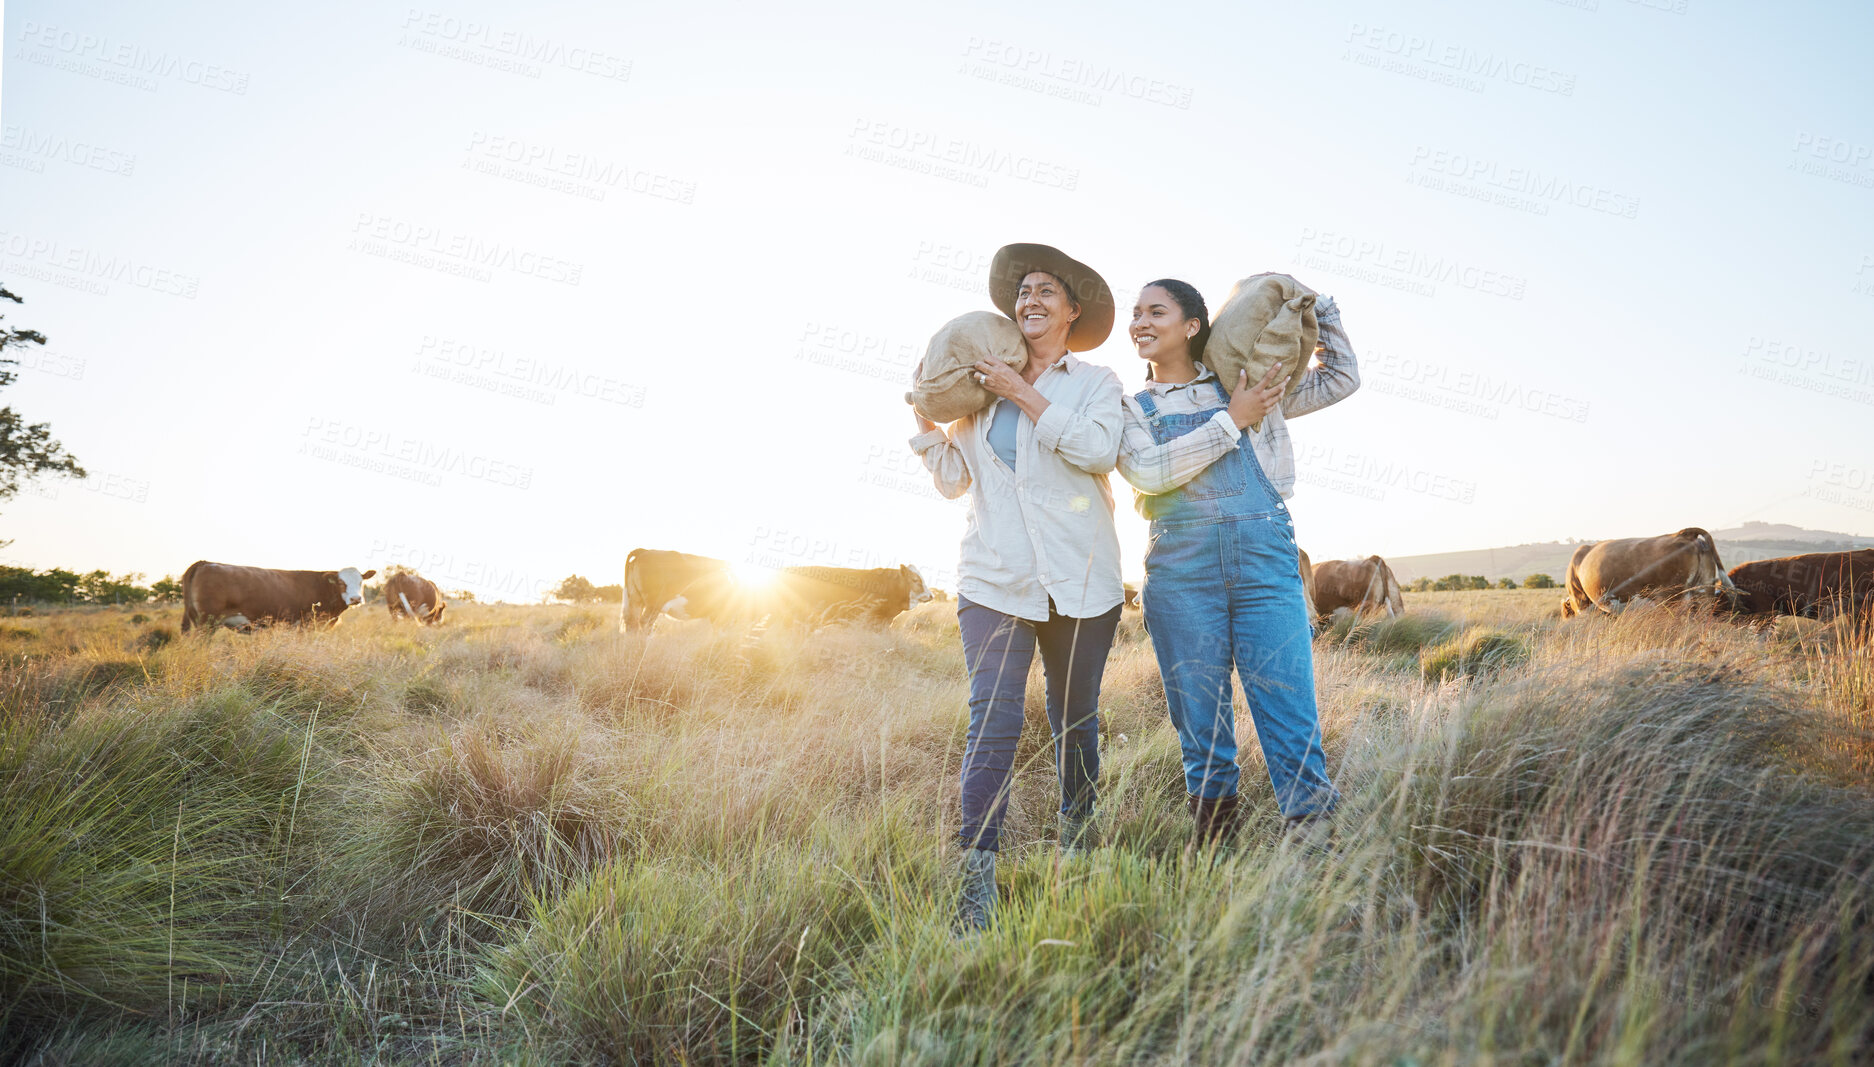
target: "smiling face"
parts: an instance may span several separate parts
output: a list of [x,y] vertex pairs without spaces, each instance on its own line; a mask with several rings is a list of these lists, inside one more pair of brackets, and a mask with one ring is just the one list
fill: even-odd
[[1186,316],[1181,306],[1164,287],[1149,284],[1141,292],[1134,309],[1129,331],[1139,357],[1157,364],[1173,364],[1190,361],[1189,344],[1202,327],[1199,319]]
[[1073,323],[1080,315],[1080,306],[1070,295],[1067,287],[1052,274],[1036,271],[1026,275],[1021,282],[1015,298],[1015,320],[1030,344],[1064,347]]

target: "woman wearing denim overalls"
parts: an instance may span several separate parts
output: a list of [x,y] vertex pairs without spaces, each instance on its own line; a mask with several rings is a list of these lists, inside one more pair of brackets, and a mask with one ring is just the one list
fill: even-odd
[[1358,385],[1357,367],[1331,298],[1316,305],[1324,349],[1297,389],[1285,398],[1274,367],[1260,384],[1241,379],[1228,390],[1199,360],[1210,329],[1202,296],[1189,284],[1165,278],[1143,288],[1129,330],[1139,355],[1151,363],[1148,388],[1125,400],[1126,426],[1117,467],[1137,491],[1136,506],[1152,523],[1142,598],[1145,621],[1161,670],[1170,716],[1179,736],[1187,795],[1197,843],[1208,844],[1233,836],[1239,822],[1237,744],[1229,678],[1233,665],[1240,676],[1280,810],[1291,830],[1324,826],[1339,797],[1326,772],[1314,686],[1311,626],[1304,607],[1293,526],[1284,498],[1293,492],[1294,466],[1284,418],[1315,410],[1349,395]]
[[969,524],[962,542],[958,572],[958,618],[969,677],[970,720],[962,763],[960,844],[964,877],[956,919],[965,930],[982,929],[991,919],[996,898],[995,864],[1018,740],[1023,726],[1026,682],[1037,650],[1046,676],[1046,708],[1060,793],[1058,847],[1069,857],[1090,843],[1099,769],[1097,709],[1101,678],[1124,600],[1113,502],[1106,475],[1114,468],[1123,424],[1122,389],[1115,372],[1074,356],[1105,341],[1116,315],[1109,288],[1090,268],[1045,245],[1005,245],[990,264],[992,302],[1019,325],[1029,353],[1020,373],[995,360],[976,364],[978,379],[997,400],[990,407],[941,429],[919,416],[920,434],[910,442],[946,499],[970,493]]

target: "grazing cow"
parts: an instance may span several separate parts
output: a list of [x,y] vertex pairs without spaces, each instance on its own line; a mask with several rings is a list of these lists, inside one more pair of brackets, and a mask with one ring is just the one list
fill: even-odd
[[1702,528],[1686,528],[1672,534],[1653,537],[1616,539],[1581,545],[1572,556],[1567,572],[1566,595],[1560,607],[1565,619],[1594,609],[1614,615],[1641,596],[1659,600],[1720,598],[1735,603],[1738,590],[1724,570],[1711,535]]
[[680,619],[706,619],[719,627],[750,627],[765,619],[773,623],[801,623],[809,626],[863,619],[885,624],[902,612],[932,597],[919,571],[910,565],[893,568],[859,569],[827,567],[792,567],[783,569],[766,584],[746,584],[728,569],[702,574],[663,605],[662,611]]
[[[629,552],[626,561],[620,619],[620,629],[635,632],[647,626],[688,588],[702,579],[729,579],[729,565],[721,560],[671,551],[636,548]],[[677,614],[683,614],[681,604]]]
[[704,619],[719,627],[750,627],[771,613],[774,593],[770,584],[747,582],[725,564],[720,569],[700,571],[690,582],[671,592],[663,603],[650,611],[652,617],[661,612],[679,620]]
[[864,619],[884,625],[903,612],[931,599],[931,593],[917,568],[908,564],[893,568],[787,567],[767,592],[774,621],[801,622],[813,626],[838,621]]
[[181,628],[183,632],[218,621],[229,628],[246,631],[259,624],[308,622],[330,627],[347,608],[362,603],[362,584],[377,572],[373,569],[361,573],[353,566],[334,571],[284,570],[224,564],[199,560],[189,566],[181,578],[184,613]]
[[[1391,568],[1381,556],[1372,555],[1362,560],[1333,560],[1311,565],[1311,596],[1317,617],[1331,616],[1343,608],[1359,615],[1384,613],[1387,617],[1396,617],[1404,611],[1402,590]],[[1304,588],[1309,584],[1305,577]]]
[[1123,595],[1122,608],[1129,610],[1138,610],[1142,608],[1139,589],[1131,583],[1122,583]]
[[1304,606],[1311,625],[1319,614],[1316,608],[1316,594],[1313,567],[1309,557],[1305,550],[1298,550],[1298,568],[1302,582]]
[[402,571],[390,576],[385,583],[383,594],[389,613],[393,619],[412,617],[426,625],[440,625],[443,621],[446,604],[435,584],[413,572]]
[[1850,551],[1820,552],[1745,563],[1731,569],[1728,576],[1738,591],[1737,609],[1747,615],[1788,615],[1822,617],[1842,611],[1853,614],[1874,603],[1874,548]]

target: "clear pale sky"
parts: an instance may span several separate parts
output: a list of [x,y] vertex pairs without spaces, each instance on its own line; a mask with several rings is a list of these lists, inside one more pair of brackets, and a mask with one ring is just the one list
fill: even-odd
[[[572,571],[614,582],[632,546],[678,548],[755,564],[920,565],[936,585],[951,586],[965,505],[938,500],[905,444],[914,427],[900,394],[926,339],[948,317],[984,307],[987,258],[1004,242],[1046,241],[1098,268],[1125,301],[1159,275],[1191,280],[1217,305],[1237,277],[1279,269],[1336,298],[1363,365],[1364,388],[1336,407],[1296,420],[1298,538],[1316,559],[1727,527],[1752,518],[1866,534],[1874,528],[1874,21],[1866,4],[1769,5],[1688,0],[1504,0],[1496,3],[735,5],[61,3],[6,2],[0,73],[0,281],[28,301],[0,312],[49,336],[0,400],[52,425],[92,478],[39,483],[0,507],[0,562],[175,574],[196,558],[286,567],[415,565],[445,587],[525,601]],[[1139,573],[1145,532],[1115,474],[1128,575]],[[1142,383],[1122,328],[1090,358]]]

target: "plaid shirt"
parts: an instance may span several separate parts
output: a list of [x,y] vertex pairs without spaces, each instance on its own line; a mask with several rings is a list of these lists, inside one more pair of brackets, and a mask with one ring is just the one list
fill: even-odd
[[[1206,424],[1160,445],[1155,441],[1144,412],[1134,396],[1123,397],[1125,422],[1117,464],[1118,471],[1135,488],[1135,508],[1140,495],[1158,495],[1182,486],[1217,459],[1237,449],[1240,436],[1247,433],[1264,472],[1284,499],[1291,497],[1296,479],[1295,458],[1286,420],[1326,407],[1353,393],[1360,386],[1357,361],[1331,297],[1316,304],[1321,342],[1325,347],[1317,363],[1305,373],[1299,385],[1264,417],[1262,431],[1240,431],[1226,410],[1218,411]],[[1218,406],[1218,391],[1206,383],[1218,381],[1214,373],[1199,362],[1197,378],[1187,383],[1147,383],[1162,414],[1186,414]]]

